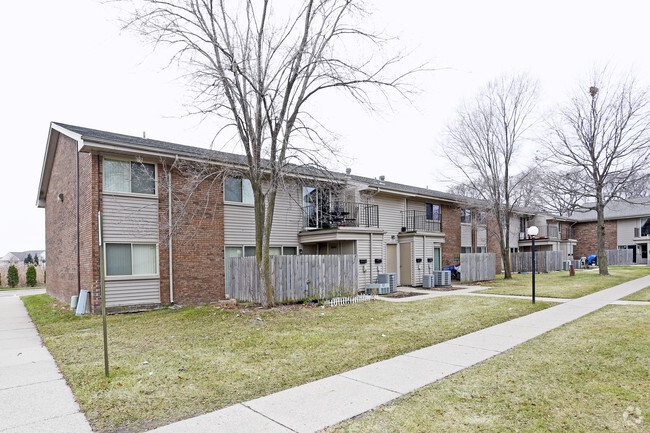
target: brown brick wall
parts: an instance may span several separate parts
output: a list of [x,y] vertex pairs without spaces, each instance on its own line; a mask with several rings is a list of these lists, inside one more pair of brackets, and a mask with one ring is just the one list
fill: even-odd
[[102,172],[102,160],[100,156],[87,153],[80,153],[80,229],[81,271],[81,288],[90,291],[90,312],[97,314],[101,313],[100,257],[98,212],[101,208]]
[[[223,190],[221,181],[210,179],[197,187],[185,209],[185,216],[178,216],[183,202],[172,198],[173,204],[172,222],[178,222],[178,228],[173,231],[173,265],[174,303],[184,305],[214,302],[225,298],[224,238]],[[168,197],[167,181],[162,165],[158,165],[161,186],[159,190],[159,208],[160,244],[159,249],[160,267],[161,301],[169,304]],[[172,190],[174,195],[185,200],[190,182],[175,170],[172,174]]]
[[461,235],[460,212],[458,207],[447,205],[441,205],[442,223],[442,232],[446,234],[445,242],[442,246],[442,266],[445,267],[454,264],[454,255],[460,254],[461,242]]
[[[501,262],[502,256],[501,252],[499,234],[498,236],[499,230],[496,221],[488,215],[487,218],[487,249],[489,253],[494,253],[496,257],[496,273],[501,273]],[[512,244],[511,248],[515,246]]]
[[[60,134],[55,153],[51,175],[46,196],[45,215],[47,269],[48,268],[46,289],[47,294],[67,304],[72,296],[78,294],[77,261],[77,244],[76,217],[77,213],[76,196],[76,164],[77,142]],[[59,194],[63,194],[63,201],[58,200]]]
[[[597,254],[597,222],[587,222],[574,225],[577,244],[574,248],[573,259],[579,259],[593,254]],[[605,249],[617,249],[617,221],[605,221]]]

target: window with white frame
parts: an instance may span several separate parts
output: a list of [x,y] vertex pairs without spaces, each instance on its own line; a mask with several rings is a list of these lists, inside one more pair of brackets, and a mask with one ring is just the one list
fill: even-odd
[[129,193],[155,195],[156,191],[155,185],[156,179],[156,172],[154,164],[145,163],[130,161],[104,159],[103,166],[103,191],[108,192]]
[[471,223],[471,210],[469,209],[461,209],[460,212],[460,222],[463,223]]
[[234,177],[230,176],[226,176],[224,182],[224,201],[248,204],[254,204],[254,197],[251,183],[249,179]]
[[470,247],[461,247],[461,254],[470,253],[472,253],[472,248]]
[[157,248],[156,244],[122,243],[105,243],[106,276],[134,276],[138,275],[149,276],[158,275],[158,269]]
[[487,247],[485,246],[480,246],[476,247],[476,253],[487,253]]

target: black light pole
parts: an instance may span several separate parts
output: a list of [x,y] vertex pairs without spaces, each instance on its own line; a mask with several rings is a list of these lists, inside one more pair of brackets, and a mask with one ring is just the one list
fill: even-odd
[[528,233],[531,238],[532,242],[532,303],[535,304],[535,276],[536,272],[535,259],[535,238],[539,231],[536,226],[532,226],[528,229]]

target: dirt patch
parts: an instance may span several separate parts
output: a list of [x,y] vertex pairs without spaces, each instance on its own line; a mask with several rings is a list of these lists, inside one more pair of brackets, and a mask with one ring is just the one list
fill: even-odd
[[404,298],[409,297],[426,295],[426,293],[410,292],[404,292],[401,291],[393,293],[386,295],[384,295],[384,297],[391,298]]

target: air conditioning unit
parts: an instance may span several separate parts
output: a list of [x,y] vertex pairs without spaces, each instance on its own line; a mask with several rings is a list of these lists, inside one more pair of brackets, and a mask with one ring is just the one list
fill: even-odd
[[569,271],[572,264],[572,261],[568,260],[569,261],[562,261],[562,270],[565,271]]
[[433,275],[434,277],[434,285],[438,287],[447,287],[451,286],[451,272],[449,271],[434,271]]
[[390,287],[388,283],[372,283],[367,286],[366,290],[366,294],[370,294],[368,295],[375,294],[382,295],[389,294],[390,292]]
[[390,288],[390,292],[393,293],[397,291],[397,274],[395,273],[387,273],[383,274],[378,274],[377,283],[388,283]]
[[580,269],[582,268],[582,264],[581,260],[575,260],[571,261],[574,267],[574,269]]
[[435,276],[432,274],[424,274],[423,277],[423,288],[434,288],[435,286]]

